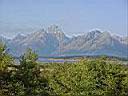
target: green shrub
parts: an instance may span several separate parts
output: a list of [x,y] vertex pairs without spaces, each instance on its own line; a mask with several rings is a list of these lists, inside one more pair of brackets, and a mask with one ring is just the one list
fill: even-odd
[[49,65],[51,69],[47,74],[46,74],[49,80],[50,87],[51,87],[55,90],[53,91],[59,95],[66,96],[82,96],[80,95],[87,96],[128,96],[128,67],[122,65],[116,64],[111,64],[104,60],[105,59],[100,59],[98,60],[83,60],[78,63],[70,64],[66,63],[64,64],[53,64]]

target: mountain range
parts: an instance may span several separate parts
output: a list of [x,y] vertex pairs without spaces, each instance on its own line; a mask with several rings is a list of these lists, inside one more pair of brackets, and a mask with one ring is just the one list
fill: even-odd
[[90,56],[99,55],[104,55],[122,57],[128,57],[128,37],[123,37],[115,35],[112,35],[108,32],[102,32],[98,30],[94,30],[77,36],[69,37],[62,31],[62,29],[55,25],[53,25],[45,29],[41,29],[41,30],[27,35],[23,35],[19,34],[12,39],[8,39],[1,36],[0,37],[0,41],[5,42],[9,50],[9,53],[15,56],[19,56],[23,54],[26,50],[28,48],[30,48],[37,52],[39,56],[75,56],[92,55]]

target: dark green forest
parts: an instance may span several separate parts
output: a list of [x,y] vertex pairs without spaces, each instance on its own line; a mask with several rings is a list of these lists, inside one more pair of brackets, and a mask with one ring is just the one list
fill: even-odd
[[127,65],[119,64],[119,61],[113,62],[108,62],[110,61],[106,57],[102,57],[93,59],[82,59],[78,62],[71,63],[67,62],[61,63],[48,63],[38,62],[38,55],[30,49],[28,49],[24,55],[19,59],[20,64],[16,63],[13,57],[6,52],[6,46],[2,43],[0,43],[0,96],[128,96],[128,67]]

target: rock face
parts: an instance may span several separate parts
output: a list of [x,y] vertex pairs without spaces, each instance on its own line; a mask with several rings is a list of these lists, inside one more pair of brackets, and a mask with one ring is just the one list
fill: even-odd
[[24,36],[19,34],[14,38],[10,40],[8,40],[2,37],[0,37],[0,40],[6,42],[8,47],[10,50],[9,52],[15,56],[19,56],[23,54],[27,48],[30,48],[37,52],[40,56],[59,56],[63,55],[67,56],[76,55],[107,55],[112,56],[127,57],[128,53],[128,37],[112,36],[110,33],[106,32],[101,32],[97,30],[94,30],[85,34],[70,38],[63,33],[62,29],[55,25],[52,25],[45,30],[45,29],[40,30],[42,31],[32,33],[28,35]]

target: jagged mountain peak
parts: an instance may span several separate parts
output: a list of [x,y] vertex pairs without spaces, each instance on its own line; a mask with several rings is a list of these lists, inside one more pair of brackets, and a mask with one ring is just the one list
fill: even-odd
[[102,35],[102,32],[98,30],[92,30],[90,31],[83,36],[86,37],[87,40],[94,39],[100,35],[101,33]]
[[[41,29],[37,31],[32,33],[32,35],[41,35],[45,33],[46,33],[48,32],[44,29],[46,28],[41,28]],[[31,35],[30,33],[29,35]]]
[[57,25],[52,25],[47,28],[47,32],[52,33],[63,33],[62,29]]
[[25,37],[25,35],[19,33],[13,38],[16,39],[20,39],[21,37],[21,39]]
[[0,35],[0,42],[2,42],[6,43],[9,39],[8,39],[5,37]]
[[101,36],[105,38],[112,38],[111,34],[110,33],[105,31],[106,32],[102,32]]
[[11,42],[15,42],[15,43],[23,41],[26,37],[25,35],[18,33],[11,41]]
[[103,33],[98,29],[93,29],[88,32],[91,34],[98,34]]
[[68,38],[62,30],[60,26],[53,24],[55,25],[52,25],[47,28],[47,33],[52,35],[60,41],[64,41],[68,40]]
[[47,34],[47,32],[45,31],[39,31],[35,32],[29,35],[36,37],[41,36],[43,36],[45,34]]

